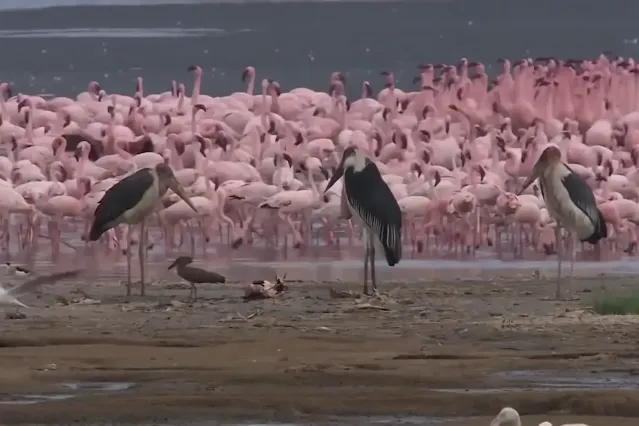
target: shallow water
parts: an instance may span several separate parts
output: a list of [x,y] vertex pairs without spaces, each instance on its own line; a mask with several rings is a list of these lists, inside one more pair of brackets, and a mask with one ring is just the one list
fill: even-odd
[[128,390],[134,387],[136,383],[128,382],[63,382],[62,386],[80,394],[85,394],[91,392],[120,392]]
[[[513,392],[556,391],[593,391],[616,390],[639,390],[639,383],[635,374],[624,372],[579,372],[569,371],[564,373],[553,370],[518,370],[498,372],[493,376],[506,382],[502,385],[492,388],[455,388],[433,389],[433,391],[451,393],[479,394]],[[509,386],[508,381],[516,382],[518,386]]]
[[568,372],[564,373],[556,371],[532,370],[521,370],[517,371],[498,372],[496,376],[506,380],[511,380],[519,382],[524,381],[529,381],[531,390],[555,390],[559,391],[570,390],[639,390],[639,383],[636,374],[621,372]]
[[[287,275],[287,280],[318,281],[357,281],[363,278],[363,253],[361,248],[356,247],[340,252],[329,250],[311,250],[303,255],[291,249],[288,255],[272,253],[260,248],[246,248],[239,252],[231,252],[228,247],[209,245],[205,256],[198,250],[195,257],[199,263],[224,275],[231,281],[244,281],[272,275],[276,272]],[[457,271],[465,271],[463,279],[476,279],[493,275],[506,274],[533,277],[537,274],[551,278],[556,276],[557,261],[552,257],[546,260],[502,260],[488,257],[468,260],[430,259],[405,259],[393,267],[389,267],[383,258],[378,258],[375,264],[379,281],[416,281],[440,278],[454,278]],[[3,260],[25,263],[38,272],[48,271],[55,265],[56,269],[73,268],[85,263],[93,266],[89,274],[93,273],[101,280],[122,279],[126,274],[126,257],[119,253],[86,253],[82,250],[64,253],[52,263],[50,247],[44,240],[33,259],[22,255],[5,256]],[[639,263],[624,259],[611,261],[577,261],[574,268],[574,276],[594,276],[600,274],[631,275],[639,273]],[[147,270],[157,279],[172,276],[166,269],[171,260],[182,254],[188,254],[188,249],[169,254],[157,245],[148,255]],[[132,262],[134,270],[138,269],[137,249]],[[567,274],[569,266],[566,262],[562,273]]]
[[[444,419],[421,417],[344,417],[328,421],[319,422],[315,421],[301,421],[297,423],[249,422],[241,423],[226,423],[215,420],[195,422],[188,422],[188,426],[352,426],[387,425],[422,426],[485,426],[489,424],[493,417],[450,418]],[[567,423],[583,422],[591,426],[636,426],[637,418],[594,416],[548,415],[537,415],[535,416],[523,416],[522,422],[524,426],[536,425],[544,421],[551,421],[553,425],[559,425]],[[181,425],[185,423],[176,422],[172,423],[137,423],[138,426],[172,426]],[[114,426],[118,423],[108,423],[93,422],[85,426]],[[42,426],[40,425],[26,425],[30,426]]]
[[51,389],[46,389],[50,392],[39,394],[6,394],[0,396],[0,405],[18,405],[35,404],[39,403],[61,401],[93,394],[121,392],[127,391],[135,386],[135,383],[129,382],[63,382],[58,386]]
[[51,395],[47,394],[16,394],[14,395],[9,395],[0,400],[0,405],[27,405],[41,403],[46,402],[60,401],[76,397],[72,394],[55,394]]

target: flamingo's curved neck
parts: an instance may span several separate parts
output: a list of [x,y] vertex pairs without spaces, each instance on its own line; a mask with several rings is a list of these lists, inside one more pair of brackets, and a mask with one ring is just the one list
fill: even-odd
[[271,111],[277,114],[279,114],[280,108],[279,100],[279,96],[277,90],[273,89],[271,89]]
[[262,101],[261,106],[262,106],[261,110],[261,114],[264,116],[268,111],[267,96],[267,87],[263,85],[262,90]]
[[125,150],[121,147],[121,141],[117,141],[114,145],[114,147],[116,152],[121,158],[126,159],[130,159],[134,156],[133,155]]
[[184,112],[184,93],[181,89],[178,96],[177,111],[180,114]]
[[191,99],[192,104],[197,104],[197,101],[200,93],[201,83],[201,74],[196,72],[195,75],[194,84],[192,92]]
[[31,143],[33,143],[33,122],[32,111],[30,107],[27,111],[28,116],[28,120],[27,124],[26,131],[25,130],[27,140]]
[[196,115],[198,110],[196,108],[192,108],[191,121],[191,133],[194,134],[196,133],[197,126]]
[[250,95],[253,95],[254,93],[255,81],[255,75],[256,74],[252,73],[248,84],[246,93]]
[[0,93],[0,110],[3,117],[3,118],[8,117],[9,117],[3,93]]
[[320,195],[314,179],[310,168],[307,168],[307,175],[313,196],[314,200],[319,200]]

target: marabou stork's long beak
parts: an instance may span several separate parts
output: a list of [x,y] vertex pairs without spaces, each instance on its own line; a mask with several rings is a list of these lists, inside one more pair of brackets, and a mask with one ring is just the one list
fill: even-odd
[[342,176],[344,172],[344,161],[342,160],[332,176],[329,181],[325,189],[324,193],[326,193]]
[[545,166],[545,163],[540,159],[535,165],[533,168],[531,175],[527,178],[522,187],[517,193],[516,195],[521,195],[536,179],[540,176],[542,171]]
[[168,270],[170,270],[176,266],[177,266],[177,259],[173,261],[167,269]]
[[188,196],[182,187],[174,176],[172,176],[168,183],[169,188],[174,192],[190,207],[197,213],[197,210]]

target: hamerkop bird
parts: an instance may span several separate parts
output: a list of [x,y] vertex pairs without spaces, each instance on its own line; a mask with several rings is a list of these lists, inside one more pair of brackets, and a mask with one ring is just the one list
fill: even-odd
[[177,274],[191,285],[191,290],[189,297],[194,303],[197,298],[197,289],[195,285],[197,283],[225,283],[225,277],[215,272],[205,270],[197,267],[189,266],[194,260],[189,256],[180,256],[167,268],[170,270],[176,266]]

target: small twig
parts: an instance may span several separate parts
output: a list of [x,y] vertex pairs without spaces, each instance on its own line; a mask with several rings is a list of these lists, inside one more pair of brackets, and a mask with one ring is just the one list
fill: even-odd
[[344,291],[342,290],[338,291],[331,287],[329,290],[329,294],[331,298],[337,299],[342,298],[353,298],[360,297],[360,295],[359,294],[355,294],[351,291]]
[[247,322],[251,319],[261,315],[261,309],[260,311],[259,309],[245,317],[243,315],[236,311],[236,315],[241,319]]
[[385,307],[373,305],[369,303],[365,302],[366,303],[360,303],[356,305],[355,306],[356,309],[368,309],[386,311],[390,311],[390,309]]

